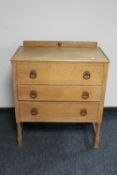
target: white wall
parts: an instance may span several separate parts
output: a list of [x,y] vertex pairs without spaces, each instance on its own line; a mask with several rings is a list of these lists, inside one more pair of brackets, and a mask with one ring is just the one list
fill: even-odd
[[69,40],[92,41],[98,41],[99,44],[107,54],[111,61],[109,73],[108,84],[105,103],[105,106],[117,106],[117,0],[0,0],[0,107],[12,107],[13,105],[12,93],[11,76],[11,68],[10,59],[17,47],[21,44],[23,40]]

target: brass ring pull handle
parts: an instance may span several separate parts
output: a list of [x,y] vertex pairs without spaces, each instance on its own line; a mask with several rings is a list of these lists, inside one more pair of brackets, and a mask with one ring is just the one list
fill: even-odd
[[87,115],[87,111],[84,107],[82,110],[81,108],[80,115],[84,117],[85,116]]
[[88,99],[89,97],[89,92],[85,91],[82,93],[82,99]]
[[31,111],[31,115],[37,115],[38,114],[38,110],[36,108],[32,108]]
[[61,47],[62,46],[62,42],[58,42],[58,46]]
[[90,79],[91,76],[89,71],[85,71],[83,74],[83,78],[86,80]]
[[35,70],[31,70],[30,75],[29,73],[29,77],[32,79],[35,79],[37,76],[37,74]]
[[30,93],[30,97],[33,98],[37,98],[37,92],[34,90],[33,89]]

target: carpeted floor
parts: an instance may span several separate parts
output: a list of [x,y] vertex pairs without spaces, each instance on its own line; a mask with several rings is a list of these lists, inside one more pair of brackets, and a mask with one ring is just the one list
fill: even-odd
[[104,117],[102,129],[101,134],[101,144],[100,148],[96,150],[92,148],[93,129],[91,124],[24,124],[23,141],[23,148],[18,148],[16,144],[16,133],[14,112],[10,110],[6,111],[1,109],[0,120],[0,175],[117,175],[117,110],[111,110],[106,109],[104,113]]

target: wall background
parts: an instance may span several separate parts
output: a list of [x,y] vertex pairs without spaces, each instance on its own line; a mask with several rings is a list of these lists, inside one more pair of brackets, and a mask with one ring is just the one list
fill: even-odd
[[102,48],[107,54],[111,61],[109,72],[106,95],[105,106],[117,106],[117,1],[115,0],[9,0],[0,0],[0,107],[12,107],[13,105],[12,93],[11,72],[11,68],[10,59],[13,54],[17,48],[22,42],[24,40],[68,40],[93,41],[97,41]]

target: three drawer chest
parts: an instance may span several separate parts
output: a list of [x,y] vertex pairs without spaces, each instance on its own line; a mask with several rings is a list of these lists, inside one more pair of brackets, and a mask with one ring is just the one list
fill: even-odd
[[44,41],[24,41],[22,46],[20,46],[14,55],[11,60],[12,64],[13,86],[15,107],[15,111],[17,128],[17,137],[18,145],[21,146],[22,144],[22,131],[24,122],[57,122],[61,123],[65,122],[78,123],[91,123],[94,128],[94,148],[98,148],[99,146],[100,131],[102,122],[104,101],[109,60],[100,47],[98,47],[96,42],[88,42]]

